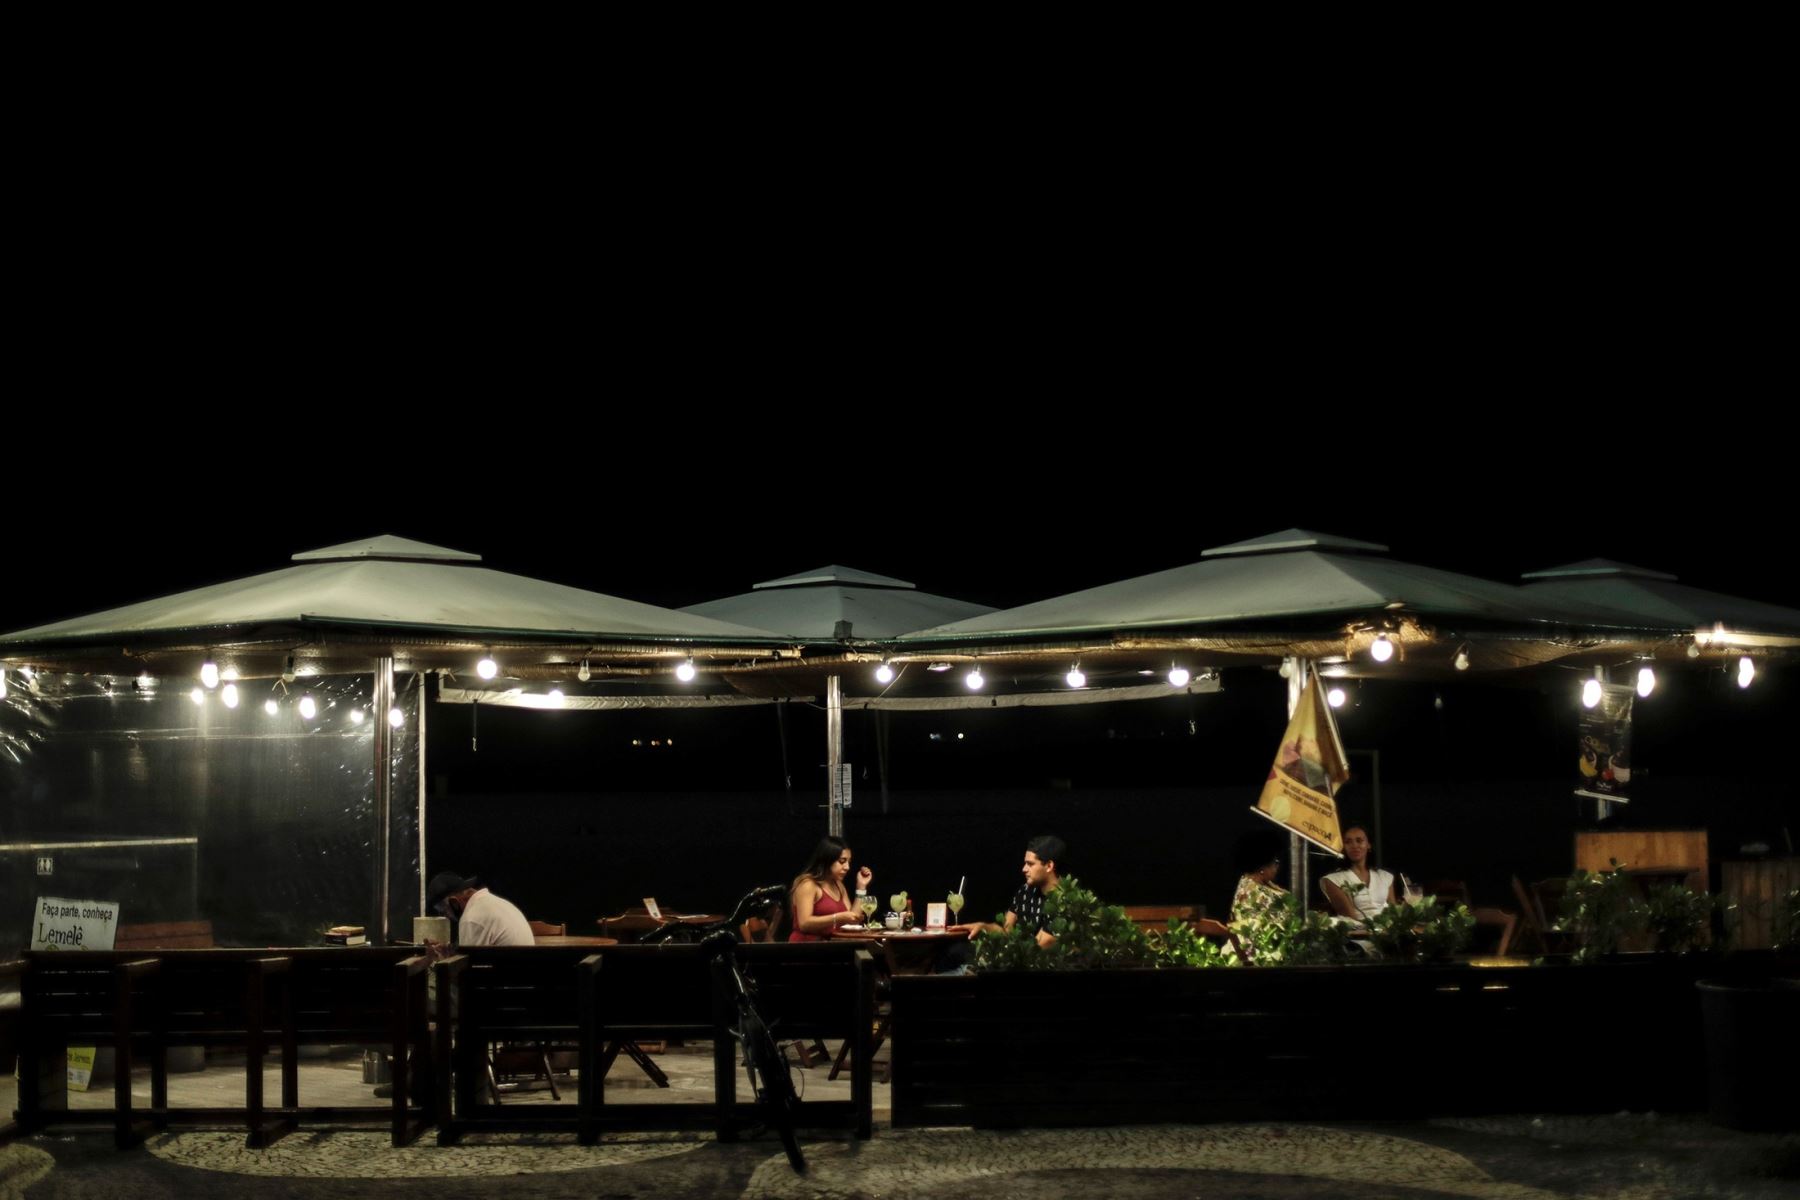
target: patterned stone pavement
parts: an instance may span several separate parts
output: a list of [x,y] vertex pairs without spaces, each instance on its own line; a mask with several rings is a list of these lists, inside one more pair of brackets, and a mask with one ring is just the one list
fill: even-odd
[[288,1196],[304,1198],[442,1196],[450,1186],[459,1198],[713,1196],[790,1199],[924,1197],[934,1200],[992,1200],[996,1195],[1027,1194],[1038,1200],[1072,1197],[1265,1197],[1282,1200],[1464,1197],[1476,1200],[1685,1200],[1690,1197],[1790,1200],[1800,1192],[1800,1135],[1747,1135],[1716,1129],[1697,1117],[1621,1116],[1570,1118],[1503,1117],[1390,1126],[1278,1124],[1134,1127],[1045,1131],[881,1130],[872,1142],[806,1136],[809,1173],[795,1177],[771,1138],[723,1146],[702,1135],[633,1135],[582,1148],[569,1135],[485,1136],[453,1149],[423,1143],[395,1151],[377,1131],[310,1131],[291,1135],[269,1151],[248,1151],[237,1132],[182,1132],[157,1137],[144,1148],[117,1154],[103,1133],[31,1138],[0,1146],[0,1200],[111,1196],[188,1197]]

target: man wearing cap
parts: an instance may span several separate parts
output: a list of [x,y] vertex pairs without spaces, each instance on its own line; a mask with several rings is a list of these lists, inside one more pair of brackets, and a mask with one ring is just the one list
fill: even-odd
[[[428,885],[428,901],[431,909],[457,921],[455,943],[459,946],[529,946],[536,943],[528,920],[517,906],[480,886],[475,878],[464,878],[453,872],[442,872],[433,878]],[[433,955],[441,953],[441,948],[433,947]]]

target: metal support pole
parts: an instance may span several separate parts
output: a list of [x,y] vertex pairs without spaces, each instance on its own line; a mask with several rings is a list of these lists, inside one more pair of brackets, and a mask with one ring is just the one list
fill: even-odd
[[840,783],[843,743],[843,701],[841,676],[834,674],[827,678],[828,804],[828,834],[840,838],[844,836],[844,814]]
[[376,910],[369,927],[371,932],[379,932],[378,946],[388,944],[390,930],[392,762],[392,728],[386,717],[394,701],[393,658],[389,655],[377,657],[374,671],[373,723],[375,806],[376,810],[376,860],[379,876],[373,900]]
[[[1297,834],[1290,832],[1290,891],[1304,907],[1308,902],[1307,890],[1308,886],[1307,842]],[[1287,709],[1288,718],[1291,722],[1297,708],[1310,665],[1307,660],[1296,657],[1289,657],[1284,660],[1289,667]]]
[[418,677],[417,703],[418,809],[418,882],[419,886],[418,915],[423,916],[431,915],[427,907],[427,856],[426,823],[428,787],[426,741],[426,718],[429,677],[421,673]]

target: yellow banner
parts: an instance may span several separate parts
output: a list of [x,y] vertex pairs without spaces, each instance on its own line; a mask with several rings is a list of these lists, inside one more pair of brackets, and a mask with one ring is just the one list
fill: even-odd
[[1349,777],[1347,758],[1315,671],[1308,677],[1260,797],[1254,811],[1327,850],[1341,854],[1342,838],[1333,795]]

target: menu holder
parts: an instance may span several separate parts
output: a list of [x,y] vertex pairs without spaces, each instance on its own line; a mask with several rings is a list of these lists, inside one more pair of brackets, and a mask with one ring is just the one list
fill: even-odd
[[651,897],[645,897],[643,901],[647,914],[653,919],[658,920],[662,920],[662,914],[655,898]]
[[947,924],[948,907],[947,903],[940,902],[928,904],[926,910],[926,930],[931,931],[941,931],[945,929]]

